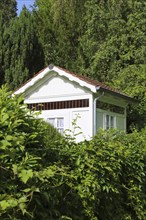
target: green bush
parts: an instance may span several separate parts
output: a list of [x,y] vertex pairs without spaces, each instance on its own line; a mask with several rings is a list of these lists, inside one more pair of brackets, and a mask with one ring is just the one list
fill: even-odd
[[[20,96],[11,96],[11,93],[8,92],[6,87],[4,85],[0,90],[0,190],[0,219],[28,219],[33,217],[33,211],[34,207],[30,208],[34,193],[40,192],[41,188],[40,185],[47,181],[50,177],[55,175],[55,171],[61,172],[61,168],[59,169],[56,165],[48,166],[44,164],[45,157],[44,156],[46,147],[49,143],[53,143],[52,136],[57,139],[60,136],[55,129],[54,129],[49,125],[45,124],[42,119],[38,119],[35,114],[27,110],[26,106],[23,102],[23,98]],[[50,135],[50,141],[46,142],[46,139],[49,139],[49,133]],[[48,131],[47,138],[45,135]]]
[[91,206],[91,211],[88,213],[93,213],[93,218],[91,215],[89,219],[95,218],[104,220],[109,219],[113,220],[128,219],[146,219],[146,211],[145,176],[145,165],[146,135],[146,129],[140,133],[134,132],[128,135],[117,131],[103,132],[99,133],[89,144],[83,154],[82,165],[84,168],[82,171],[83,175],[80,186],[81,190],[80,189],[81,195],[85,198],[87,211]]
[[146,189],[145,191],[146,180],[145,176],[146,172],[146,128],[140,132],[134,131],[130,134],[116,131],[101,131],[90,141],[85,141],[77,144],[72,140],[63,137],[53,128],[41,119],[37,118],[35,114],[27,110],[22,97],[18,96],[12,96],[4,86],[0,91],[0,190],[0,219],[5,220],[9,219],[18,220],[40,219],[45,220],[104,220],[142,220],[146,219]]
[[[60,166],[66,167],[66,177],[61,185],[59,183],[57,188],[47,189],[45,195],[38,199],[45,202],[45,207],[40,204],[39,208],[39,212],[36,212],[36,219],[69,219],[110,220],[121,220],[146,219],[146,194],[145,190],[146,152],[146,129],[143,129],[140,133],[135,131],[131,134],[125,134],[124,132],[112,131],[99,132],[92,141],[79,143],[69,142],[62,140],[58,146],[56,144],[56,153],[58,149],[58,157],[56,163],[60,162]],[[46,213],[45,218],[43,213]]]

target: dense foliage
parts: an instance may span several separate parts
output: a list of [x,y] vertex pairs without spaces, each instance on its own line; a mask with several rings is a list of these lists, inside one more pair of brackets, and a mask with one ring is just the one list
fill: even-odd
[[45,123],[25,107],[22,97],[12,97],[4,86],[0,90],[0,216],[0,220],[17,219],[26,220],[32,219],[53,220],[61,219],[68,220],[110,220],[131,220],[136,219],[141,220],[146,219],[146,192],[145,188],[146,182],[145,178],[146,170],[146,54],[145,46],[146,42],[146,4],[144,0],[85,0],[36,0],[33,12],[28,11],[24,6],[20,16],[16,16],[17,5],[15,0],[1,0],[0,5],[0,85],[7,83],[11,89],[15,89],[45,66],[51,63],[104,82],[138,99],[139,104],[128,108],[128,119],[129,129],[140,128],[141,132],[134,131],[130,134],[120,133],[116,131],[101,132],[90,142],[75,143],[72,139],[64,138],[53,128]]
[[3,22],[7,22],[5,23],[9,24],[10,20],[15,17],[16,17],[17,13],[16,12],[17,8],[17,4],[16,0],[1,0],[0,3],[0,16],[3,20]]
[[130,134],[116,131],[100,131],[90,142],[86,141],[76,144],[72,139],[68,140],[59,135],[55,129],[48,125],[27,109],[23,101],[22,97],[12,96],[4,86],[0,91],[0,187],[1,191],[0,198],[0,220],[15,219],[27,220],[31,219],[54,220],[60,219],[69,220],[106,220],[110,219],[117,220],[130,220],[137,219],[141,220],[146,219],[146,192],[145,188],[146,180],[146,128],[140,132],[134,131]]
[[144,0],[100,0],[96,1],[86,0],[36,0],[32,13],[24,7],[20,15],[16,17],[16,0],[9,0],[9,5],[6,0],[0,2],[0,80],[0,85],[7,82],[12,90],[18,87],[24,82],[40,70],[51,63],[66,68],[70,70],[97,80],[102,81],[134,97],[139,100],[139,105],[129,110],[129,122],[128,124],[129,128],[135,126],[139,129],[145,126],[146,122],[145,116],[146,114],[145,102],[146,96],[146,77],[146,52],[145,48],[146,42],[146,5]]
[[29,214],[27,208],[33,197],[33,192],[39,192],[39,186],[49,178],[50,173],[53,168],[57,173],[57,170],[61,171],[62,169],[58,167],[56,171],[55,165],[50,167],[46,163],[44,168],[44,161],[41,162],[42,158],[40,153],[38,152],[43,146],[45,150],[45,132],[50,132],[50,140],[46,143],[51,144],[52,134],[54,139],[61,136],[53,128],[46,124],[40,119],[39,119],[27,110],[25,105],[22,104],[23,100],[22,97],[11,97],[11,94],[7,92],[7,90],[4,86],[0,91],[0,187],[1,191],[0,196],[0,219],[27,219],[31,218],[31,212],[33,212],[33,208]]
[[38,71],[44,67],[44,57],[41,45],[40,46],[39,40],[36,34],[36,30],[35,25],[34,18],[30,12],[24,7],[22,12],[19,17],[18,19],[18,17],[11,21],[10,26],[10,27],[5,30],[5,54],[6,54],[4,58],[5,82],[10,85],[10,88],[16,88],[29,78],[31,77]]

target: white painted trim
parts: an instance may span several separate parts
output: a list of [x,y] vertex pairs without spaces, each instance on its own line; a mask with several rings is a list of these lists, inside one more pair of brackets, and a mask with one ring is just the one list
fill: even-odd
[[126,131],[126,114],[124,113],[125,114],[121,114],[117,113],[104,110],[97,108],[96,111],[100,113],[103,113],[102,123],[104,131],[105,129],[105,123],[104,118],[105,120],[105,115],[110,115],[115,117],[115,123],[116,129],[118,129],[117,126],[117,118],[119,117],[123,118],[124,126],[124,131]]
[[93,93],[89,100],[89,104],[90,110],[89,109],[91,117],[91,121],[92,125],[91,123],[92,129],[91,134],[93,135],[91,135],[93,138],[94,134],[94,116],[93,118],[94,112],[94,102]]
[[77,83],[82,87],[88,88],[90,90],[95,93],[96,93],[96,86],[91,85],[88,83],[74,76],[69,73],[67,73],[63,70],[59,69],[59,68],[54,66],[52,69],[49,69],[49,67],[47,67],[41,72],[37,75],[35,76],[23,86],[19,89],[14,92],[14,94],[18,94],[26,92],[26,90],[27,90],[35,84],[41,79],[46,76],[49,72],[55,72],[60,76],[61,76],[65,77],[69,79],[69,81],[72,81]]
[[[106,125],[105,121],[107,114],[110,118],[112,116],[114,120],[114,129],[117,129],[117,118],[116,114],[114,114],[110,112],[107,112],[103,114],[103,129],[106,130],[108,129],[106,129]],[[110,126],[109,130],[111,128]]]
[[54,67],[52,70],[56,72],[61,76],[65,76],[66,77],[71,81],[77,82],[81,87],[85,87],[90,89],[91,91],[95,93],[96,91],[96,86],[91,85],[88,83],[70,74],[65,72],[65,71],[62,70],[55,66]]
[[124,124],[124,128],[126,132],[127,129],[127,110],[125,106],[124,117],[125,115]]
[[62,96],[63,95],[57,96],[59,95],[55,96],[50,96],[49,94],[49,98],[47,97],[41,97],[41,95],[38,99],[38,97],[30,98],[25,98],[25,103],[36,103],[37,100],[38,104],[40,102],[45,102],[60,101],[75,100],[86,99],[88,98],[89,100],[89,95],[87,94],[83,94],[83,93],[81,94],[73,94],[72,96],[68,95]]
[[[25,97],[28,98],[26,97],[33,93],[36,91],[34,90],[36,90],[44,84],[45,84],[45,82],[46,80],[50,80],[54,78],[53,77],[57,76],[57,73],[53,72],[55,73],[48,75],[46,79],[44,79],[44,82],[42,78],[42,80],[38,80],[33,86],[33,87],[30,86],[25,92]],[[44,78],[46,77],[42,77]]]
[[[62,135],[65,130],[64,128],[65,126],[64,125],[65,121],[65,117],[63,116],[64,117],[58,116],[53,116],[55,117],[51,116],[50,117],[46,117],[46,122],[49,123],[57,129]],[[63,127],[61,127],[57,126],[58,119],[63,119]],[[50,123],[52,122],[49,122],[49,119],[54,119],[55,124],[54,125],[52,124]],[[59,129],[63,129],[63,132],[60,132]]]
[[97,126],[96,121],[97,121],[96,116],[97,118],[96,113],[96,105],[98,100],[104,96],[104,91],[103,93],[96,97],[93,102],[93,135],[96,135],[97,130]]
[[34,85],[37,81],[43,78],[49,71],[49,67],[48,67],[43,70],[43,71],[33,78],[27,83],[15,92],[14,93],[14,94],[18,94],[23,93],[30,87]]

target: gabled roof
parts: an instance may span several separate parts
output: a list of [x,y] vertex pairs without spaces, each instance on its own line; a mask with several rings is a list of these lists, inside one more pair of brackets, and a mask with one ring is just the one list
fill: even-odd
[[71,81],[73,81],[79,84],[80,86],[85,87],[89,89],[94,93],[95,93],[100,90],[100,91],[104,91],[111,94],[116,95],[129,101],[130,102],[134,102],[136,101],[132,98],[123,93],[112,88],[102,83],[84,76],[76,74],[77,73],[72,72],[57,66],[51,65],[43,69],[36,74],[24,84],[15,91],[14,94],[26,93],[24,92],[31,87],[41,79],[43,78],[52,71],[57,73],[58,75],[63,76],[67,78]]

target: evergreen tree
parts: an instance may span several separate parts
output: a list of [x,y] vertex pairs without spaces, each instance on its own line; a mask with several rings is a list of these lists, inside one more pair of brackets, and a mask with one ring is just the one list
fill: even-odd
[[[16,0],[1,0],[0,3],[0,84],[1,86],[3,82],[4,84],[5,72],[5,66],[4,62],[5,56],[5,43],[7,40],[8,39],[4,37],[6,37],[5,34],[6,29],[9,28],[9,25],[12,19],[16,17],[17,5]],[[8,62],[7,65],[9,65]]]
[[40,44],[36,35],[36,31],[34,19],[31,13],[24,7],[19,17],[18,17],[14,20],[12,20],[9,27],[6,31],[6,36],[7,34],[5,45],[5,61],[4,59],[5,67],[5,82],[9,84],[11,89],[17,88],[19,86],[25,81],[29,78],[35,73],[41,69],[44,65],[43,60],[44,62],[43,53]]
[[43,0],[39,1],[36,1],[36,4],[37,8],[34,14],[37,25],[37,30],[38,36],[41,42],[45,56],[45,65],[48,65],[49,63],[53,63],[56,58],[57,61],[56,51],[55,47],[56,43],[55,36],[53,28],[53,18],[51,12],[51,6],[53,1],[49,0]]
[[[0,84],[7,82],[12,89],[17,87],[39,70],[46,65],[52,63],[86,75],[99,81],[105,82],[136,97],[140,100],[140,106],[136,110],[134,114],[140,113],[139,118],[143,118],[145,111],[144,103],[145,97],[144,93],[145,85],[142,84],[143,92],[135,93],[136,89],[134,85],[141,88],[141,81],[145,75],[146,53],[145,47],[146,43],[146,3],[142,0],[85,0],[36,0],[36,9],[31,13],[25,7],[19,17],[16,17],[16,0],[1,0],[0,5],[1,9],[0,14]],[[140,77],[135,83],[133,76]],[[140,128],[144,124],[140,122]],[[132,81],[131,85],[127,80]]]
[[79,38],[81,34],[82,30],[82,19],[84,11],[84,0],[74,0],[76,1],[68,0],[40,0],[36,1],[38,8],[36,12],[37,19],[38,25],[38,32],[41,39],[44,50],[46,64],[53,62],[54,63],[65,67],[71,69],[75,71],[77,67],[76,63],[78,54],[78,46]]
[[0,18],[0,85],[3,83],[4,79],[4,71],[3,67],[4,63],[4,35],[5,23],[4,25],[3,20],[1,16]]
[[15,17],[16,17],[17,13],[16,14],[17,8],[17,4],[16,0],[1,0],[0,3],[0,16],[4,17],[3,18],[3,21],[10,22],[11,19]]

